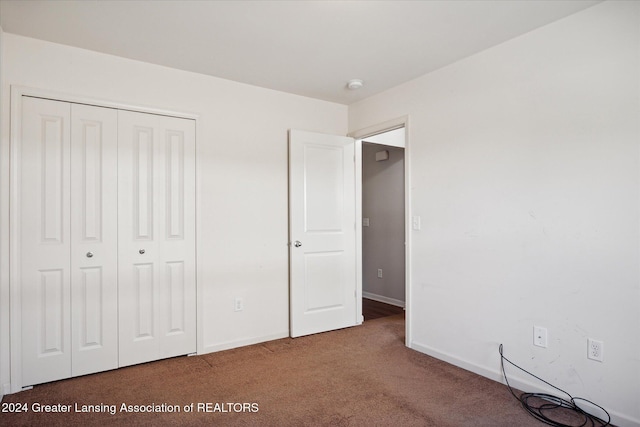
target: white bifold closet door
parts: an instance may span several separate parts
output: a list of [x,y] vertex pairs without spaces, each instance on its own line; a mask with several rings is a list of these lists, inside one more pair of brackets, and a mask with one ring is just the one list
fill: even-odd
[[18,203],[17,234],[17,271],[20,289],[20,326],[12,326],[12,332],[20,335],[21,386],[27,386],[159,359],[196,352],[195,203],[195,124],[192,120],[28,97],[22,97],[21,137],[15,146],[17,163],[16,199]]
[[120,366],[196,352],[195,215],[195,122],[191,120],[119,110],[118,190],[119,230],[119,328]]
[[20,213],[19,264],[21,308],[22,384],[26,386],[118,367],[117,323],[117,110],[73,104],[24,96],[19,154],[19,206]]

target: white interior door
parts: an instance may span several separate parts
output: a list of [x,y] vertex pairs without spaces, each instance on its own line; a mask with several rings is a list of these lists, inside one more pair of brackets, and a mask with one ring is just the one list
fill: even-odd
[[118,364],[118,336],[117,315],[118,311],[117,238],[118,223],[117,212],[117,110],[71,103],[71,304],[72,377],[117,368]]
[[356,245],[355,228],[356,224],[355,169],[355,144],[352,138],[292,130],[290,134],[289,182],[290,193],[290,336],[295,337],[356,325]]
[[22,122],[19,167],[19,207],[19,262],[21,310],[22,384],[24,386],[57,380],[71,376],[70,301],[70,162],[70,104],[35,98],[24,98],[22,104]]
[[120,348],[119,365],[123,366],[195,352],[196,348],[195,218],[195,123],[191,120],[119,110],[119,173],[118,177],[119,219],[119,338]]

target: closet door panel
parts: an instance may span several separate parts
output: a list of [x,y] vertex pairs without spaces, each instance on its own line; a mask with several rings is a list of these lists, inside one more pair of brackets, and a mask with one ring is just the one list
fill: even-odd
[[157,246],[158,224],[155,206],[158,202],[160,192],[158,175],[161,171],[157,153],[159,149],[157,122],[157,116],[119,110],[118,149],[119,168],[118,179],[119,242],[118,247],[119,283],[119,367],[158,359],[159,340],[161,335],[159,325],[159,267]]
[[72,375],[76,376],[116,368],[118,364],[118,339],[117,316],[118,312],[117,239],[118,222],[117,213],[117,110],[76,104],[72,104],[71,169],[71,246],[72,356]]
[[163,224],[162,233],[159,237],[159,257],[163,268],[162,285],[160,297],[162,311],[167,314],[163,317],[161,349],[161,358],[196,352],[196,334],[195,237],[195,121],[168,117],[159,117],[161,146],[160,159],[163,166],[163,187],[159,221]]
[[21,310],[22,385],[26,386],[65,378],[71,376],[70,303],[70,165],[69,161],[70,141],[70,104],[42,99],[24,97],[22,104],[21,142],[19,148],[19,225],[21,232],[19,236],[19,262]]

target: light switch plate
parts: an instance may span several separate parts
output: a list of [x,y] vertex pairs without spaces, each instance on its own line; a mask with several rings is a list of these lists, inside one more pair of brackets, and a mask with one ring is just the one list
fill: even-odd
[[420,230],[421,228],[421,217],[419,216],[413,216],[412,219],[412,226],[413,230]]

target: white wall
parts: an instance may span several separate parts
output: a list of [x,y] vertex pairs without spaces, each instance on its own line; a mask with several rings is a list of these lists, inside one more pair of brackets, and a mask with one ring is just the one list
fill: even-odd
[[[404,166],[404,149],[391,146],[365,143],[373,138],[366,138],[362,148],[362,216],[369,219],[369,226],[362,228],[363,285],[362,290],[365,297],[397,305],[404,306],[405,298],[405,233]],[[376,161],[376,153],[385,150],[389,152],[389,159],[384,161]],[[384,271],[381,279],[377,274],[378,268]],[[404,128],[401,137],[404,144]]]
[[[9,335],[3,332],[7,330],[9,323],[9,300],[8,287],[4,286],[8,281],[8,259],[7,257],[9,240],[4,228],[0,228],[0,343],[0,400],[4,394],[10,391],[3,386],[8,382],[10,369],[9,360],[10,355],[9,348]],[[0,29],[0,135],[4,134],[5,130],[5,123],[3,112],[5,102],[1,102],[5,97],[4,87],[4,57],[3,53],[4,33],[1,26]],[[8,221],[8,211],[9,213],[8,201],[5,194],[2,189],[7,185],[4,173],[0,173],[0,225],[4,226]],[[8,147],[0,146],[0,171],[8,170],[9,164]]]
[[[5,33],[2,92],[8,96],[11,85],[19,85],[120,102],[199,114],[197,134],[198,178],[199,186],[198,277],[203,290],[203,320],[198,333],[205,352],[288,336],[288,261],[287,130],[291,128],[345,135],[347,126],[347,106],[288,94],[46,42]],[[8,231],[8,164],[9,130],[3,126],[1,137],[0,195],[2,199],[2,276],[3,318],[7,312],[4,297],[8,293],[6,240]],[[0,335],[2,342],[2,384],[8,382],[6,363],[8,327],[4,322]],[[2,97],[2,122],[9,122],[9,96]],[[244,297],[244,311],[233,312],[235,296]]]
[[[349,126],[352,131],[409,114],[409,135],[412,214],[422,216],[422,231],[412,231],[410,321],[412,347],[495,379],[500,379],[498,344],[503,342],[508,358],[575,395],[587,398],[609,409],[618,425],[640,425],[639,147],[640,137],[640,2],[605,2],[349,107]],[[604,341],[604,363],[587,360],[587,336]],[[548,327],[550,345],[545,349],[532,346],[532,325]],[[532,389],[523,373],[507,370],[525,388]]]

